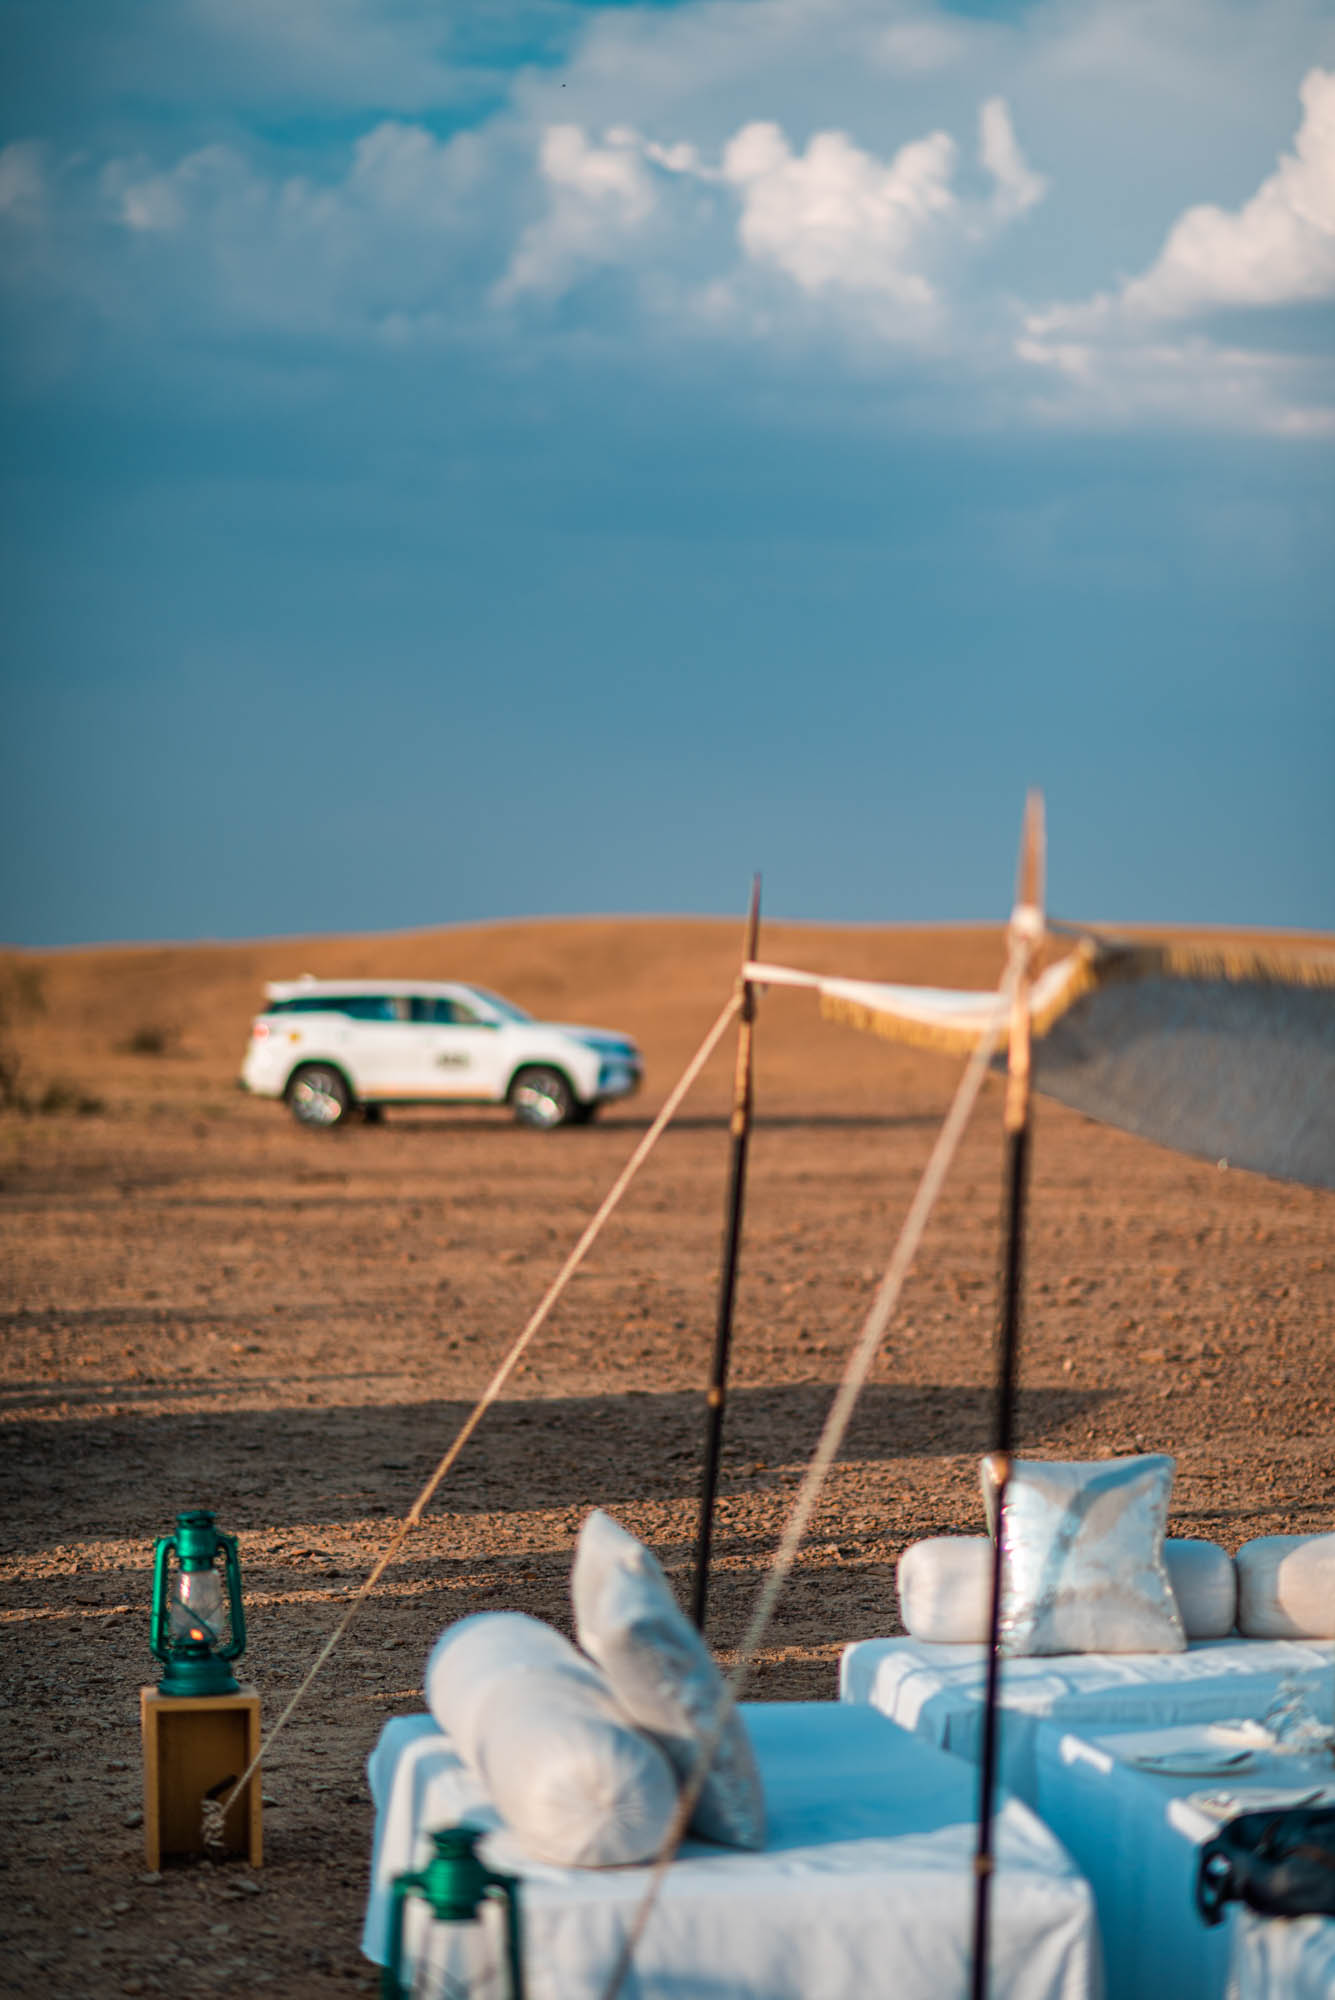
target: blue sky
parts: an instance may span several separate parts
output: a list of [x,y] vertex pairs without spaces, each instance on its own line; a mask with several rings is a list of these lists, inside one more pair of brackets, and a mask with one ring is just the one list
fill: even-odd
[[416,0],[9,0],[0,102],[0,358],[4,731],[0,739],[0,937],[18,944],[390,928],[559,911],[738,911],[758,866],[772,913],[820,920],[960,920],[1004,915],[1025,788],[1047,792],[1052,907],[1071,917],[1335,927],[1335,8],[1305,0],[1042,0],[1020,7],[861,0],[686,0],[675,6]]

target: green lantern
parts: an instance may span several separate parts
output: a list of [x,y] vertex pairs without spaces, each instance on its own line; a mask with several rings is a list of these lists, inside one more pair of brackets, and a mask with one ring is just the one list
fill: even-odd
[[[451,1925],[480,1924],[486,1904],[498,1901],[504,1905],[506,1988],[504,2000],[524,2000],[518,1878],[490,1870],[476,1853],[480,1831],[466,1824],[433,1832],[434,1853],[422,1870],[398,1875],[393,1881],[388,1959],[382,1974],[381,2000],[407,2000],[412,1990],[402,1984],[405,1908],[409,1897],[419,1896],[425,1900],[435,1921]],[[491,1992],[490,1975],[494,1969],[478,1967],[478,1984]],[[454,1985],[447,1990],[465,1992],[470,1988]]]
[[238,1692],[238,1685],[228,1663],[242,1656],[246,1640],[237,1539],[216,1529],[213,1514],[205,1509],[178,1514],[175,1534],[159,1539],[155,1546],[153,1603],[150,1640],[152,1653],[165,1664],[158,1691],[169,1696],[215,1696]]

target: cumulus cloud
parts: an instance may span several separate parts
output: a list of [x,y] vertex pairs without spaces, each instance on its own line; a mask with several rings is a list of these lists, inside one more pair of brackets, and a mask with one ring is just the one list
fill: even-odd
[[[944,129],[907,141],[885,158],[838,130],[817,130],[799,150],[776,121],[750,121],[731,134],[712,161],[689,139],[648,139],[629,126],[610,127],[596,143],[579,126],[548,126],[539,147],[538,166],[547,194],[546,212],[526,228],[495,298],[505,304],[528,292],[552,296],[566,291],[595,267],[617,264],[647,274],[652,252],[673,238],[678,301],[717,322],[741,311],[743,290],[752,279],[770,279],[796,301],[820,306],[829,323],[894,339],[920,334],[946,310],[939,277],[945,266],[1043,198],[1047,183],[1024,162],[1004,99],[993,97],[980,110],[979,158],[994,184],[990,200],[967,199],[955,188],[960,149]],[[775,330],[778,293],[752,323]],[[656,282],[656,305],[663,306],[663,286]]]
[[1201,328],[1174,335],[1169,329],[1237,308],[1275,310],[1335,298],[1335,73],[1311,70],[1300,85],[1302,115],[1293,146],[1247,202],[1232,212],[1208,203],[1190,207],[1171,225],[1159,255],[1144,273],[1088,300],[1029,313],[1016,347],[1018,358],[1065,383],[1076,405],[1128,415],[1168,409],[1216,425],[1247,426],[1298,435],[1328,434],[1335,425],[1331,404],[1306,394],[1320,372],[1303,358],[1220,342]]
[[189,154],[165,172],[145,173],[125,161],[111,162],[102,175],[102,188],[120,222],[133,231],[166,235],[211,219],[222,226],[250,224],[256,240],[272,228],[308,237],[348,227],[357,213],[376,226],[392,220],[419,233],[455,223],[476,156],[476,143],[466,136],[444,143],[420,127],[385,120],[356,141],[347,172],[339,182],[320,184],[300,175],[273,180],[259,173],[236,148],[216,144]]
[[656,199],[639,136],[625,127],[609,130],[602,146],[590,142],[579,125],[552,125],[541,135],[538,169],[548,196],[547,214],[524,230],[508,269],[494,296],[502,303],[527,292],[557,293],[589,267],[615,262],[654,214]]
[[1322,398],[1321,370],[1301,358],[1223,345],[1197,333],[1176,339],[1157,338],[1118,344],[1084,340],[1022,337],[1016,345],[1020,358],[1045,374],[1048,384],[1029,400],[1030,411],[1057,424],[1123,428],[1131,423],[1232,432],[1247,431],[1287,438],[1335,437],[1335,406]]
[[389,119],[374,126],[356,142],[340,177],[322,182],[305,175],[269,176],[233,145],[203,147],[159,172],[125,159],[109,162],[97,179],[100,215],[140,243],[140,259],[160,258],[156,267],[181,313],[207,313],[224,322],[345,336],[388,328],[399,338],[414,314],[435,315],[475,223],[470,198],[482,163],[477,140],[467,133],[442,142],[419,126]]
[[[550,59],[511,68],[469,130],[439,137],[436,117],[367,113],[355,140],[345,137],[348,104],[402,105],[422,80],[434,106],[460,103],[454,56],[491,62],[493,35],[514,37],[528,0],[451,10],[448,22],[424,0],[300,0],[276,10],[259,0],[183,0],[174,14],[225,68],[248,49],[283,77],[309,36],[319,41],[310,87],[335,113],[316,133],[200,114],[196,143],[166,155],[164,134],[191,127],[189,113],[141,125],[142,154],[127,158],[121,119],[116,146],[22,142],[0,151],[1,285],[144,330],[183,323],[329,338],[559,342],[596,333],[631,356],[678,337],[767,345],[776,366],[797,369],[819,348],[826,381],[845,357],[902,389],[950,374],[952,407],[986,416],[1148,421],[1194,406],[1204,422],[1302,428],[1320,422],[1322,360],[1269,355],[1263,315],[1335,296],[1335,31],[1314,22],[1315,0],[1287,0],[1283,20],[1241,12],[1229,39],[1209,27],[1208,0],[1068,0],[1003,21],[948,12],[934,0],[686,0],[674,8],[575,8],[540,46]],[[1246,150],[1255,194],[1236,208],[1184,202]],[[1301,125],[1272,171],[1287,126],[1275,109],[1305,67]],[[1220,315],[1245,305],[1251,320],[1224,335]],[[1136,173],[1126,174],[1127,129],[1136,130]]]
[[1335,72],[1313,69],[1299,88],[1303,113],[1291,153],[1287,153],[1249,201],[1235,213],[1206,203],[1187,210],[1172,228],[1152,268],[1124,287],[1120,301],[1127,313],[1157,319],[1180,319],[1216,307],[1267,307],[1335,297]]
[[745,126],[728,144],[723,154],[723,176],[740,193],[739,242],[749,259],[776,267],[807,295],[834,292],[869,294],[916,313],[935,304],[935,290],[921,267],[920,253],[938,223],[958,206],[951,185],[957,150],[949,135],[939,131],[902,147],[888,163],[875,158],[838,131],[815,133],[803,154],[794,154],[780,128],[770,122]]

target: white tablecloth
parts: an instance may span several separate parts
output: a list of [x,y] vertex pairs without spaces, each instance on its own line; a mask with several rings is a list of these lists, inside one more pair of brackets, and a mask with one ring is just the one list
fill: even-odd
[[[1132,2000],[1157,1991],[1178,2000],[1221,2000],[1227,1989],[1232,1934],[1240,1906],[1228,1904],[1222,1924],[1208,1927],[1195,1905],[1199,1848],[1219,1830],[1223,1815],[1278,1801],[1286,1787],[1291,1798],[1334,1776],[1329,1762],[1259,1755],[1241,1772],[1171,1777],[1144,1770],[1131,1761],[1138,1756],[1227,1750],[1204,1724],[1077,1735],[1049,1722],[1036,1732],[1036,1810],[1081,1866],[1094,1887],[1106,1948],[1109,2000]],[[1202,1800],[1223,1793],[1236,1802],[1210,1811]]]
[[[1300,1678],[1315,1711],[1330,1720],[1333,1647],[1327,1643],[1222,1641],[1166,1656],[1084,1656],[1007,1660],[1002,1665],[1001,1767],[1007,1784],[1029,1804],[1070,1852],[1096,1891],[1110,2000],[1137,2000],[1159,1993],[1177,2000],[1220,2000],[1226,1989],[1233,1911],[1218,1929],[1206,1928],[1193,1903],[1198,1848],[1220,1822],[1189,1803],[1192,1793],[1228,1786],[1245,1806],[1245,1783],[1221,1778],[1168,1778],[1137,1769],[1128,1759],[1143,1752],[1206,1747],[1209,1723],[1262,1715],[1286,1675]],[[840,1678],[844,1699],[868,1702],[928,1739],[976,1762],[981,1742],[984,1648],[977,1646],[937,1646],[900,1640],[864,1643],[846,1650]],[[1267,1758],[1248,1777],[1256,1785],[1315,1783],[1315,1769]]]
[[[976,1780],[968,1768],[864,1709],[827,1704],[745,1704],[742,1709],[765,1784],[769,1837],[763,1853],[748,1853],[688,1843],[672,1870],[639,1949],[624,2000],[958,2000],[968,1989]],[[1091,1893],[1051,1835],[1016,1801],[1008,1801],[1001,1819],[993,1906],[992,2000],[1088,2000],[1102,1990]],[[598,1993],[646,1884],[647,1869],[566,1870],[531,1861],[502,1829],[482,1844],[489,1865],[521,1874],[529,2000],[579,2000]],[[391,1878],[428,1859],[430,1829],[467,1820],[495,1828],[497,1819],[429,1716],[388,1723],[369,1761],[377,1818],[363,1951],[383,1962]],[[435,1949],[450,1932],[437,1926]]]
[[[1035,1805],[1034,1745],[1038,1723],[1055,1720],[1073,1729],[1165,1726],[1263,1714],[1286,1676],[1300,1679],[1316,1712],[1329,1722],[1335,1676],[1335,1642],[1228,1640],[1193,1645],[1180,1654],[1088,1655],[1008,1659],[1002,1662],[1001,1777],[1012,1792]],[[986,1648],[976,1644],[947,1645],[901,1638],[858,1642],[845,1648],[840,1663],[840,1693],[845,1701],[868,1704],[929,1741],[975,1761],[980,1755]]]
[[1264,1918],[1244,1909],[1238,1913],[1233,1932],[1228,2000],[1335,2000],[1335,1919],[1313,1917],[1290,1919]]

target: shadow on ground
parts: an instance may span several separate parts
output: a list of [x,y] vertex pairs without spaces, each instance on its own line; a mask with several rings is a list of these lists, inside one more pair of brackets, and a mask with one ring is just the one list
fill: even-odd
[[[273,1527],[278,1521],[335,1523],[403,1512],[468,1413],[469,1404],[453,1401],[256,1410],[78,1416],[79,1393],[109,1399],[106,1387],[62,1393],[62,1421],[12,1421],[0,1487],[11,1551],[48,1547],[52,1521],[81,1540],[159,1533],[159,1517],[204,1495],[232,1528]],[[438,1506],[439,1513],[533,1511],[681,1498],[698,1481],[704,1409],[700,1393],[632,1392],[509,1402],[496,1405],[461,1459]],[[849,1464],[983,1453],[991,1442],[991,1393],[982,1387],[874,1384],[865,1389],[839,1457]],[[724,1495],[790,1485],[813,1450],[835,1388],[831,1382],[736,1388],[729,1399],[720,1490]],[[1102,1391],[1031,1387],[1021,1396],[1020,1435],[1049,1440],[1102,1401]],[[163,1393],[130,1384],[113,1398]],[[311,1377],[292,1378],[304,1391]]]

